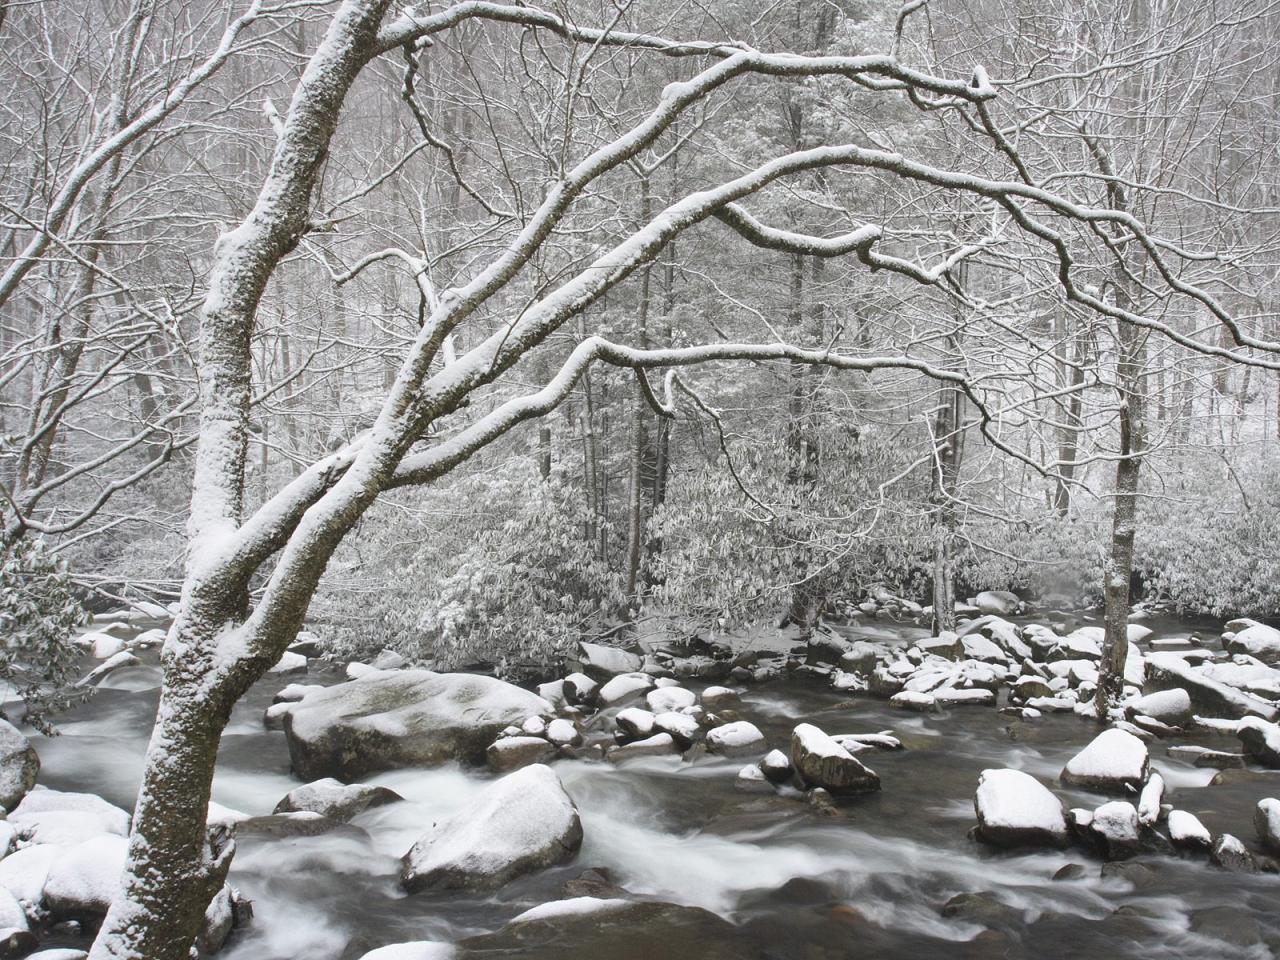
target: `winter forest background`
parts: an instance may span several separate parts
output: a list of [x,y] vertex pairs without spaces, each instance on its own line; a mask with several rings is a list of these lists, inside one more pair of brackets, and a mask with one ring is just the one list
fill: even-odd
[[[1081,739],[1094,733],[1076,714],[1123,720],[1134,697],[1175,686],[1221,723],[1275,719],[1280,642],[1262,622],[1280,615],[1280,288],[1280,5],[1267,0],[1079,2],[1004,0],[701,0],[392,5],[382,0],[33,0],[0,4],[0,545],[0,672],[13,690],[6,714],[58,757],[54,727],[107,710],[85,670],[144,644],[102,625],[132,619],[168,636],[141,659],[164,694],[148,760],[108,800],[135,808],[125,892],[114,900],[93,957],[183,957],[230,871],[235,842],[203,831],[221,735],[291,645],[323,673],[354,661],[492,676],[520,685],[645,672],[593,661],[589,643],[650,657],[665,644],[724,665],[724,676],[692,666],[678,680],[813,683],[827,695],[899,696],[930,658],[993,662],[958,644],[980,615],[1001,652],[994,681],[954,672],[937,689],[989,688],[1023,722],[1059,703]],[[1188,675],[1161,683],[1130,628],[1145,617],[1175,651],[1228,632],[1210,660],[1246,671],[1207,709]],[[1239,759],[1280,758],[1280,729],[1270,727]],[[1095,631],[1052,657],[1028,638]],[[134,721],[140,765],[155,712]],[[277,956],[252,934],[237,956]],[[1042,664],[1080,659],[1089,669],[1057,673]],[[1166,956],[1205,947],[1161,940]]]

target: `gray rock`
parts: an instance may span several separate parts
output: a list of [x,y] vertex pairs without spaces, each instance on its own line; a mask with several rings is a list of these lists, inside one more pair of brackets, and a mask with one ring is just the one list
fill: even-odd
[[333,778],[325,778],[296,788],[288,793],[275,806],[273,813],[306,812],[316,813],[336,820],[345,822],[370,807],[379,806],[402,800],[400,795],[386,787],[363,784],[346,785]]
[[1246,873],[1256,872],[1257,867],[1252,855],[1239,839],[1230,834],[1222,834],[1216,841],[1210,852],[1210,860],[1214,865],[1231,872]]
[[975,795],[974,805],[978,823],[977,836],[985,842],[1000,847],[1065,847],[1068,833],[1060,801],[1045,786],[1025,772],[1011,769],[989,769],[982,772]]
[[438,823],[414,844],[402,860],[401,884],[410,892],[427,889],[496,889],[516,877],[570,860],[582,844],[583,832],[578,810],[552,769],[543,764],[523,768],[495,782],[461,812]]
[[486,751],[486,761],[490,770],[496,773],[505,773],[531,764],[548,762],[557,756],[557,747],[544,738],[531,736],[502,737],[489,746]]
[[848,795],[874,792],[880,789],[880,781],[877,774],[858,760],[837,742],[813,724],[797,724],[792,733],[790,749],[791,765],[806,786],[823,788],[835,795]]
[[644,661],[640,655],[623,649],[591,643],[583,642],[579,646],[578,661],[581,671],[594,680],[603,681],[617,675],[641,671]]
[[484,762],[486,748],[506,725],[522,723],[527,716],[552,712],[549,703],[534,694],[494,678],[464,674],[444,674],[421,670],[370,673],[358,680],[310,692],[285,717],[285,729],[293,770],[307,781],[333,776],[348,781],[378,771],[458,760],[474,763]]
[[1273,853],[1280,854],[1280,800],[1272,798],[1266,798],[1259,801],[1255,809],[1254,822],[1259,838],[1266,849]]
[[1005,591],[985,591],[974,597],[973,604],[982,614],[1004,617],[1015,615],[1020,607],[1020,601],[1016,595]]
[[40,766],[39,758],[28,740],[12,725],[0,718],[0,806],[12,811],[34,786]]
[[622,745],[610,748],[606,754],[606,759],[614,764],[639,757],[672,755],[677,750],[673,739],[669,733],[658,733],[647,738]]
[[1280,725],[1264,721],[1255,717],[1246,717],[1240,721],[1237,731],[1237,735],[1248,755],[1261,764],[1270,768],[1280,768]]

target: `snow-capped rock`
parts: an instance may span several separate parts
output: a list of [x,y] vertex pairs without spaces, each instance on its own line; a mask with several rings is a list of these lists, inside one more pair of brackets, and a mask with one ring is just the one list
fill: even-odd
[[563,679],[563,689],[565,697],[571,704],[580,705],[589,703],[596,694],[599,688],[599,684],[582,672],[574,672]]
[[1159,691],[1136,698],[1125,704],[1125,709],[1130,718],[1140,715],[1149,717],[1173,726],[1181,726],[1189,722],[1192,714],[1192,705],[1190,696],[1184,688],[1175,687],[1167,690]]
[[1210,715],[1237,718],[1255,716],[1268,721],[1276,721],[1280,711],[1273,703],[1230,686],[1207,675],[1204,671],[1192,666],[1181,654],[1164,652],[1151,654],[1146,657],[1148,683],[1160,690],[1179,686],[1187,691],[1195,708]]
[[918,712],[932,712],[937,710],[937,700],[933,694],[905,690],[890,697],[890,704],[895,707]]
[[1235,654],[1246,654],[1268,663],[1280,662],[1280,630],[1247,618],[1243,618],[1227,623],[1227,630],[1223,635],[1223,646],[1229,652]]
[[1019,610],[1021,603],[1016,595],[1005,591],[984,591],[975,596],[972,602],[982,614],[1004,617],[1015,615]]
[[1236,733],[1247,754],[1256,761],[1270,768],[1280,768],[1280,725],[1262,720],[1256,717],[1245,717],[1238,722]]
[[75,844],[102,834],[127,835],[129,830],[129,815],[123,810],[92,794],[58,791],[37,785],[7,817],[20,834],[38,844]]
[[739,771],[735,779],[735,788],[747,792],[769,793],[773,792],[773,786],[757,764],[746,764]]
[[732,708],[738,704],[739,698],[737,692],[722,686],[711,686],[702,691],[701,702],[706,709],[712,711]]
[[618,648],[583,642],[579,646],[578,661],[581,671],[598,682],[621,674],[640,672],[643,667],[643,659],[640,655]]
[[598,690],[596,696],[601,706],[606,707],[618,705],[645,694],[655,686],[654,678],[644,673],[628,673],[616,676],[604,683]]
[[1215,842],[1210,852],[1210,862],[1217,866],[1230,872],[1251,873],[1256,871],[1257,867],[1252,855],[1241,841],[1233,835],[1224,833]]
[[559,746],[575,745],[582,742],[582,736],[572,721],[564,718],[556,718],[547,723],[546,736],[550,742]]
[[273,813],[302,812],[314,812],[333,819],[345,822],[370,807],[383,805],[404,799],[398,793],[386,787],[364,784],[344,784],[334,778],[324,778],[293,789],[276,804]]
[[540,764],[526,767],[495,782],[461,812],[438,823],[414,844],[404,857],[400,882],[410,892],[425,889],[496,889],[517,876],[569,860],[582,844],[582,827],[577,808],[552,769]]
[[1130,802],[1117,800],[1106,803],[1095,809],[1088,828],[1091,837],[1108,859],[1122,859],[1133,855],[1139,851],[1139,823],[1138,812]]
[[358,960],[452,960],[458,955],[455,945],[445,943],[428,941],[414,941],[383,946],[362,955]]
[[761,731],[752,723],[745,721],[737,721],[712,728],[706,735],[707,750],[711,753],[722,756],[733,757],[759,753],[765,749],[765,738]]
[[791,765],[807,787],[822,787],[834,795],[859,794],[880,790],[879,775],[863,764],[827,734],[812,724],[802,723],[795,727],[792,734],[790,748]]
[[496,773],[504,773],[536,763],[545,763],[555,758],[558,752],[556,745],[541,737],[528,736],[501,737],[486,749],[486,762],[490,770]]
[[651,711],[636,707],[628,707],[620,711],[615,718],[615,722],[619,730],[628,739],[635,740],[647,738],[653,734],[655,716]]
[[771,782],[777,784],[784,783],[791,779],[794,773],[794,768],[788,756],[780,750],[775,749],[767,753],[763,759],[759,762],[758,766],[763,775]]
[[988,769],[981,772],[974,802],[978,823],[978,836],[985,842],[999,847],[1042,846],[1063,847],[1067,841],[1067,829],[1061,802],[1043,784],[1022,771],[1010,769]]
[[66,848],[51,864],[43,890],[45,904],[57,918],[88,918],[104,916],[119,891],[127,854],[128,840],[121,836],[106,834]]
[[1165,788],[1164,778],[1157,772],[1151,772],[1147,782],[1142,789],[1137,807],[1139,823],[1143,826],[1149,827],[1155,825],[1160,817]]
[[1259,838],[1265,848],[1271,852],[1280,854],[1280,800],[1272,798],[1266,798],[1259,801],[1255,809],[1254,822]]
[[22,903],[37,907],[41,902],[45,884],[52,864],[69,848],[59,844],[37,844],[16,850],[0,862],[0,885]]
[[349,781],[377,771],[457,760],[483,763],[486,748],[503,728],[535,714],[551,713],[551,705],[537,695],[495,678],[465,674],[436,673],[423,670],[378,671],[352,683],[342,684],[307,693],[285,718],[285,730],[294,771],[308,781],[330,776]]
[[656,715],[653,722],[655,731],[669,734],[680,749],[687,749],[698,739],[701,731],[700,725],[696,719],[688,714],[668,711]]
[[678,686],[660,686],[648,693],[646,697],[648,708],[655,714],[671,712],[691,707],[697,702],[696,695],[688,689]]
[[29,931],[29,922],[26,913],[16,897],[8,890],[0,887],[0,931]]
[[1149,766],[1147,747],[1140,739],[1122,730],[1108,729],[1099,734],[1090,744],[1068,762],[1061,775],[1063,783],[1106,792],[1139,791],[1146,780]]
[[1186,811],[1175,809],[1168,814],[1167,825],[1171,841],[1176,848],[1198,852],[1206,852],[1212,847],[1212,836],[1209,831],[1197,817]]
[[286,651],[275,664],[271,666],[267,672],[277,675],[289,675],[306,673],[308,668],[308,658],[298,653]]
[[658,756],[665,756],[674,753],[676,749],[675,741],[669,733],[655,733],[647,738],[612,747],[607,751],[606,759],[614,763],[618,763],[639,757]]
[[95,685],[108,675],[124,667],[137,666],[142,662],[136,655],[126,650],[122,650],[107,659],[92,670],[76,683],[76,686],[81,688]]
[[12,811],[33,788],[40,768],[40,762],[35,750],[25,736],[7,721],[0,719],[0,806]]

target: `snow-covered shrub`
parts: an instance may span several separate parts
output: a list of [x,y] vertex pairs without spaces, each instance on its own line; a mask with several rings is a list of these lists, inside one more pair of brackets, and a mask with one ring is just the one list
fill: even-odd
[[529,462],[514,459],[501,471],[461,476],[424,493],[413,509],[384,510],[339,559],[315,608],[316,619],[333,623],[325,632],[337,638],[345,655],[368,655],[386,645],[415,661],[432,660],[442,669],[477,661],[493,662],[502,674],[545,666],[614,617],[624,601],[622,576],[602,559],[594,545],[601,536],[579,490],[557,473],[544,482]]
[[82,695],[71,686],[76,674],[76,649],[71,640],[75,628],[88,621],[88,611],[78,599],[65,566],[48,554],[41,539],[21,538],[0,554],[0,681],[10,685],[24,703],[24,720],[46,731],[51,730],[49,715],[69,705]]

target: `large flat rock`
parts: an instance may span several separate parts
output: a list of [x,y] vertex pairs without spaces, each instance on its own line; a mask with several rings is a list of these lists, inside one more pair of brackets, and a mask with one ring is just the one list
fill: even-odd
[[358,680],[309,692],[291,709],[284,722],[293,770],[307,781],[331,777],[348,782],[378,771],[413,766],[428,766],[455,760],[479,764],[485,761],[485,750],[501,730],[528,717],[553,713],[550,703],[535,694],[491,677],[415,670],[370,672]]

